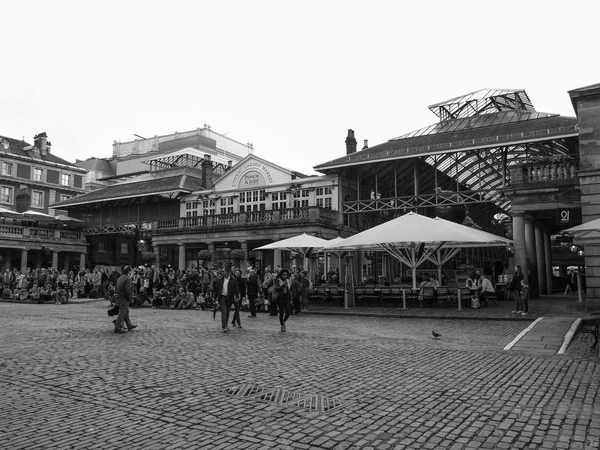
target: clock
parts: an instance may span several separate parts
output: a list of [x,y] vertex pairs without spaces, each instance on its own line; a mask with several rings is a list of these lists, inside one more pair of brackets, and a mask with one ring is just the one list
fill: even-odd
[[6,139],[4,138],[0,140],[0,147],[4,150],[8,150],[10,146],[10,142]]

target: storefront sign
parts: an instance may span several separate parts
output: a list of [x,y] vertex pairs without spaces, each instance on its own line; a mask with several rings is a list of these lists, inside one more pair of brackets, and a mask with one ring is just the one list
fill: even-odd
[[260,172],[256,171],[249,171],[245,173],[240,177],[239,189],[242,189],[254,187],[263,187],[266,185],[264,177]]
[[557,225],[572,225],[572,210],[570,209],[558,209],[557,212],[557,217],[556,221]]
[[240,189],[255,187],[263,187],[269,184],[273,183],[273,178],[267,166],[258,162],[249,162],[242,165],[236,172],[232,180],[232,187],[237,187]]

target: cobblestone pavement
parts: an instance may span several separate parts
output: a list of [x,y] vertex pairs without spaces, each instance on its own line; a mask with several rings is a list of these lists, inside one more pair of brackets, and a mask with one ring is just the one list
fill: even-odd
[[[474,449],[478,448],[533,449],[598,449],[600,445],[600,365],[598,359],[525,354],[501,349],[531,322],[303,315],[290,317],[287,333],[281,333],[276,318],[262,314],[256,319],[241,318],[243,327],[224,334],[210,312],[133,309],[131,315],[140,328],[121,335],[113,334],[104,300],[80,304],[46,305],[0,303],[0,448],[5,449],[139,449]],[[443,335],[435,340],[430,331],[435,330]]]

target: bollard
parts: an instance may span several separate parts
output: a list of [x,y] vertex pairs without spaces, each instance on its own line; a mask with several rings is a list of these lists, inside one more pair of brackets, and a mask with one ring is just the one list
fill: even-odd
[[403,309],[407,309],[406,306],[406,292],[403,288],[402,290],[403,304]]
[[458,292],[458,310],[462,310],[462,304],[461,291],[459,287]]

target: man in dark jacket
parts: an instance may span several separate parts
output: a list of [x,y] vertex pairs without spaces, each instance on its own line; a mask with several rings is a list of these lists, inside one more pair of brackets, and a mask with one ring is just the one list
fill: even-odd
[[216,284],[216,288],[214,293],[215,297],[219,302],[221,310],[221,319],[223,332],[229,332],[228,323],[229,315],[231,307],[235,299],[239,297],[239,289],[238,284],[234,277],[232,276],[229,268],[224,269],[223,277],[219,278]]
[[119,308],[118,318],[115,321],[115,328],[114,333],[123,333],[126,331],[122,329],[124,321],[129,332],[138,326],[131,323],[129,316],[129,306],[132,299],[132,281],[129,274],[131,270],[131,266],[125,266],[121,275],[117,280],[115,288],[114,302]]

